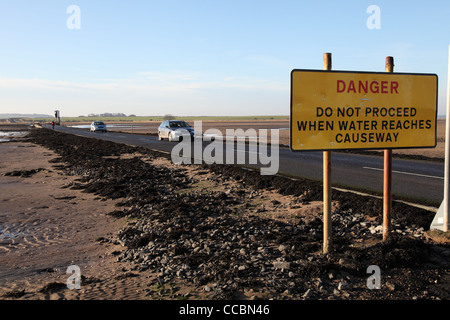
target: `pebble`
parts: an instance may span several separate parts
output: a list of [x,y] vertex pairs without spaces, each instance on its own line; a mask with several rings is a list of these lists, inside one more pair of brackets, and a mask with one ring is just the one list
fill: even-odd
[[395,289],[395,285],[389,282],[387,282],[386,284],[386,288],[387,287],[389,291],[395,291],[396,287]]
[[273,265],[275,269],[279,269],[286,270],[290,268],[290,262],[282,261],[275,261],[274,260]]
[[349,286],[347,282],[343,281],[340,281],[338,285],[338,290],[343,290],[348,289]]
[[383,229],[383,226],[381,225],[377,225],[379,226],[373,226],[369,227],[369,231],[373,234],[377,234],[382,233]]
[[49,300],[64,300],[64,298],[62,294],[57,293],[53,293],[49,296]]
[[313,291],[311,289],[307,289],[307,290],[303,295],[302,297],[305,299],[309,298],[313,295]]

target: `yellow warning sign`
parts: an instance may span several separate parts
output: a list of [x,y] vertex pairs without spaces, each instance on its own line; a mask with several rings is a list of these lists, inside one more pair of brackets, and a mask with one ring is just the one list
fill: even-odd
[[437,97],[437,74],[380,73],[312,70],[293,70],[291,74],[290,146],[293,151],[310,150],[363,149],[415,148],[436,146]]

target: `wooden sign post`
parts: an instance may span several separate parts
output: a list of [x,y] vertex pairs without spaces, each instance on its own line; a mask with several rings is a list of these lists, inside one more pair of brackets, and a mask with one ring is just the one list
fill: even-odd
[[[323,253],[325,254],[329,253],[331,245],[331,228],[332,230],[331,221],[331,157],[331,151],[323,151]],[[323,58],[323,70],[332,70],[332,64],[331,53],[324,53]]]
[[[383,199],[383,241],[387,240],[390,229],[391,223],[391,217],[392,195],[391,191],[392,183],[392,149],[384,149],[384,176]],[[388,56],[386,59],[385,68],[385,72],[392,73],[394,65],[393,61],[393,57]]]

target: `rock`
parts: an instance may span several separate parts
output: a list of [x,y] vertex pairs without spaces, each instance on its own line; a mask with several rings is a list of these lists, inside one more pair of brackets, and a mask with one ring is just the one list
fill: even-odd
[[262,253],[260,254],[268,254],[269,252],[270,251],[266,248],[262,247],[258,247],[258,251]]
[[323,279],[319,278],[315,281],[315,286],[318,288],[322,286],[322,280]]
[[274,261],[273,264],[274,268],[277,269],[287,270],[289,269],[291,264],[289,263],[291,262],[281,261]]
[[308,289],[303,295],[302,297],[305,299],[306,299],[310,298],[313,294],[313,291],[310,289]]
[[340,281],[338,285],[338,290],[345,290],[349,288],[349,284],[345,281]]
[[369,231],[373,234],[377,234],[382,232],[383,230],[383,226],[381,225],[377,225],[379,226],[373,226],[369,227]]
[[210,287],[206,285],[206,286],[203,287],[203,291],[208,292],[212,291],[211,290],[211,288]]
[[50,295],[49,300],[64,300],[64,298],[62,294],[56,293],[54,293]]
[[387,287],[389,291],[395,291],[395,285],[389,282],[387,282],[386,284],[386,288]]

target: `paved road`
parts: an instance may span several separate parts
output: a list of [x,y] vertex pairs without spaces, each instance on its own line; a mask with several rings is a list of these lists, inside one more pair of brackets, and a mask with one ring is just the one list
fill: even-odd
[[[437,205],[442,201],[443,193],[443,185],[444,167],[443,163],[413,160],[407,160],[393,159],[392,190],[394,195],[432,201]],[[351,189],[383,192],[383,157],[363,155],[332,152],[332,185]],[[279,148],[279,173],[287,175],[322,180],[322,152],[293,152],[285,148]],[[93,137],[162,151],[171,152],[173,147],[178,144],[174,142],[160,141],[154,136],[120,133],[116,132],[100,133],[92,133],[85,129],[80,129],[64,127],[56,127],[56,130],[88,137]],[[244,152],[236,151],[236,162],[239,157],[246,156],[247,162],[250,155],[255,153],[247,148]],[[203,148],[210,143],[204,142]]]

